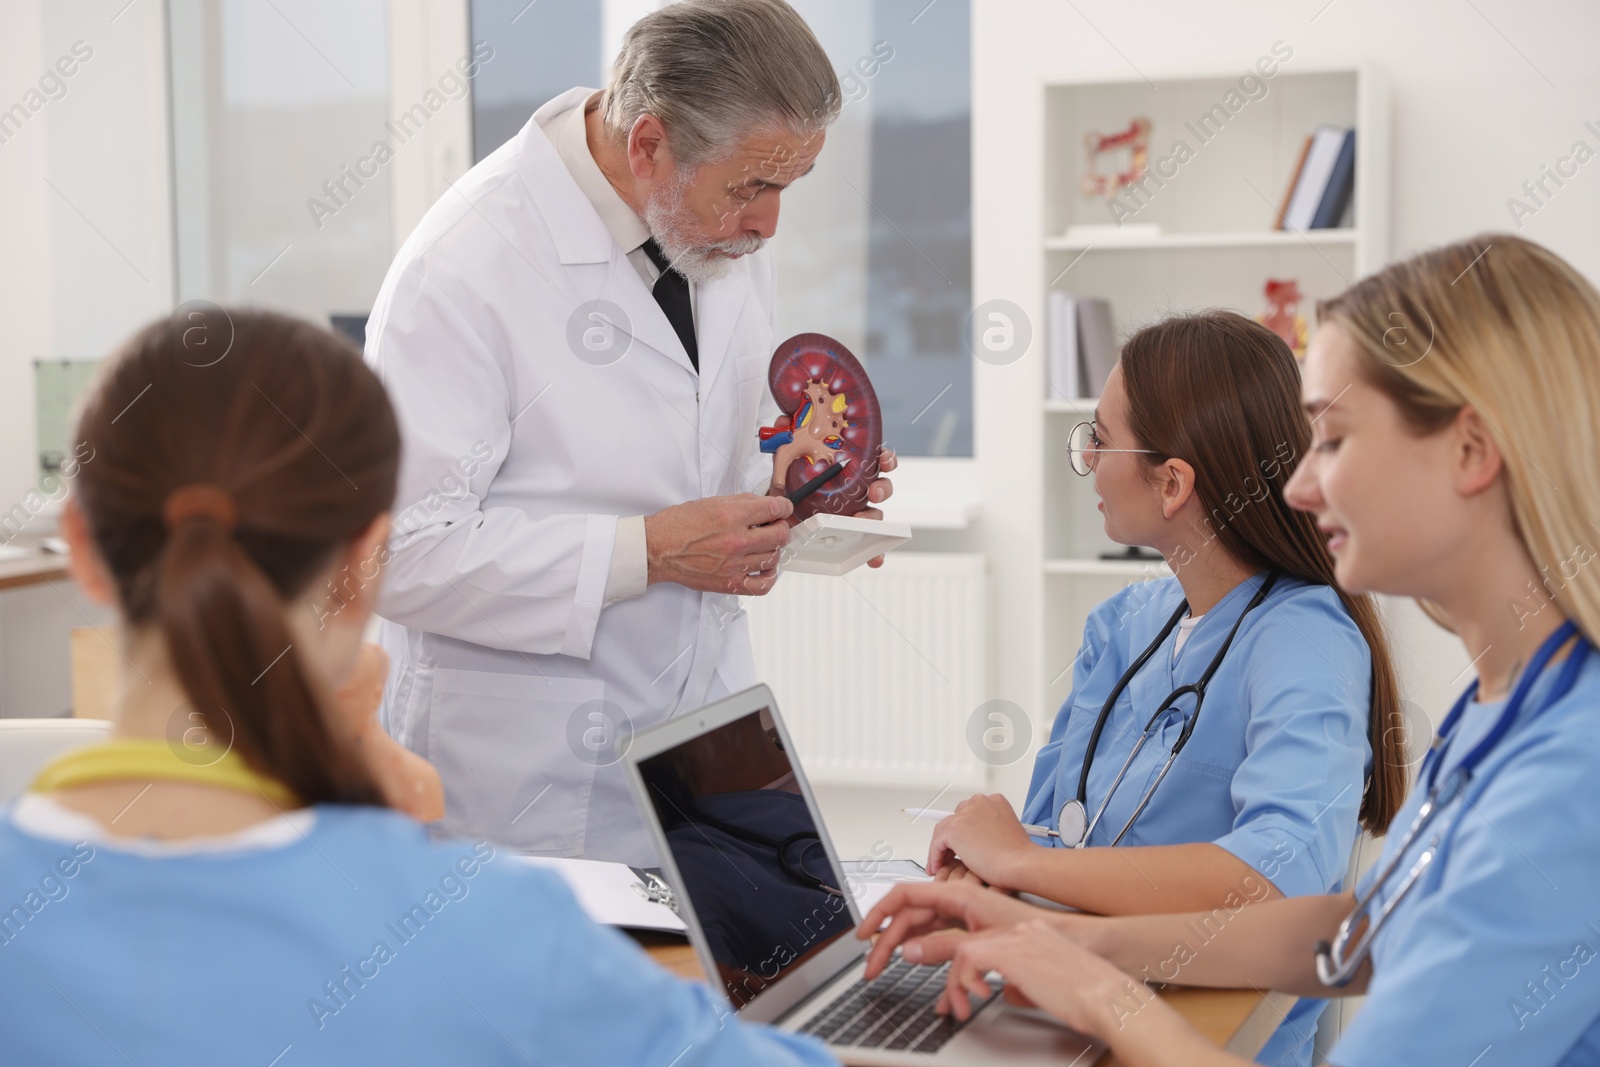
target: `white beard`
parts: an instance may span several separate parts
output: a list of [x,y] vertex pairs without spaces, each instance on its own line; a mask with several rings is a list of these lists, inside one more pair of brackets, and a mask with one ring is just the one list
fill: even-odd
[[[647,227],[674,268],[693,283],[701,284],[725,277],[734,262],[727,256],[750,254],[760,249],[765,244],[761,237],[747,233],[728,240],[709,244],[695,244],[693,240],[694,219],[684,202],[688,188],[695,176],[693,172],[680,171],[664,190],[646,202],[644,216]],[[729,255],[716,255],[718,251]]]

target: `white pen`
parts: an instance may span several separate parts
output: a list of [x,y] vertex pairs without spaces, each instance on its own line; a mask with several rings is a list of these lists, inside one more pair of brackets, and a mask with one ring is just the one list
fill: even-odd
[[[912,816],[913,820],[938,821],[951,816],[952,812],[928,808],[913,808],[901,807],[901,811]],[[1034,824],[1023,824],[1022,829],[1031,836],[1046,837],[1060,837],[1059,831]]]

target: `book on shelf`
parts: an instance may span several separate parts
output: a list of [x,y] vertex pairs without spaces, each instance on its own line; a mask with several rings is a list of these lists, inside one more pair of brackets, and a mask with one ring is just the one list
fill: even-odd
[[1116,360],[1115,332],[1110,303],[1104,299],[1075,296],[1067,292],[1053,291],[1049,294],[1048,323],[1048,368],[1047,397],[1051,399],[1087,399],[1099,396]]
[[1275,227],[1280,230],[1284,229],[1284,222],[1314,139],[1313,136],[1308,135],[1303,142],[1289,181],[1284,191],[1276,216]]
[[1047,326],[1048,338],[1047,399],[1083,400],[1086,393],[1076,339],[1076,303],[1073,297],[1064,292],[1052,291],[1049,295]]
[[1353,189],[1356,130],[1323,124],[1317,128],[1303,148],[1278,219],[1277,229],[1305,231],[1338,227],[1349,203]]
[[1315,229],[1337,228],[1350,201],[1353,190],[1356,131],[1352,129],[1347,131],[1342,143],[1339,154],[1310,228]]

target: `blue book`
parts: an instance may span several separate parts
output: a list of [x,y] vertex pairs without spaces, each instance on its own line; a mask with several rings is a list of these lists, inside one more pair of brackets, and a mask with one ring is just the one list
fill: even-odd
[[1309,228],[1314,229],[1336,228],[1349,203],[1353,189],[1356,130],[1352,129],[1347,131],[1317,209]]

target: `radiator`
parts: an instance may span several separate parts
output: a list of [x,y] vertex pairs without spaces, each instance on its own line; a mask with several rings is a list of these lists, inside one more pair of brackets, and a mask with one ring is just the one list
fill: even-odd
[[841,578],[786,572],[767,596],[746,599],[758,676],[772,689],[810,780],[830,784],[982,788],[985,766],[968,748],[968,721],[986,697],[985,561],[982,555],[903,552],[891,555],[879,571],[863,567]]

